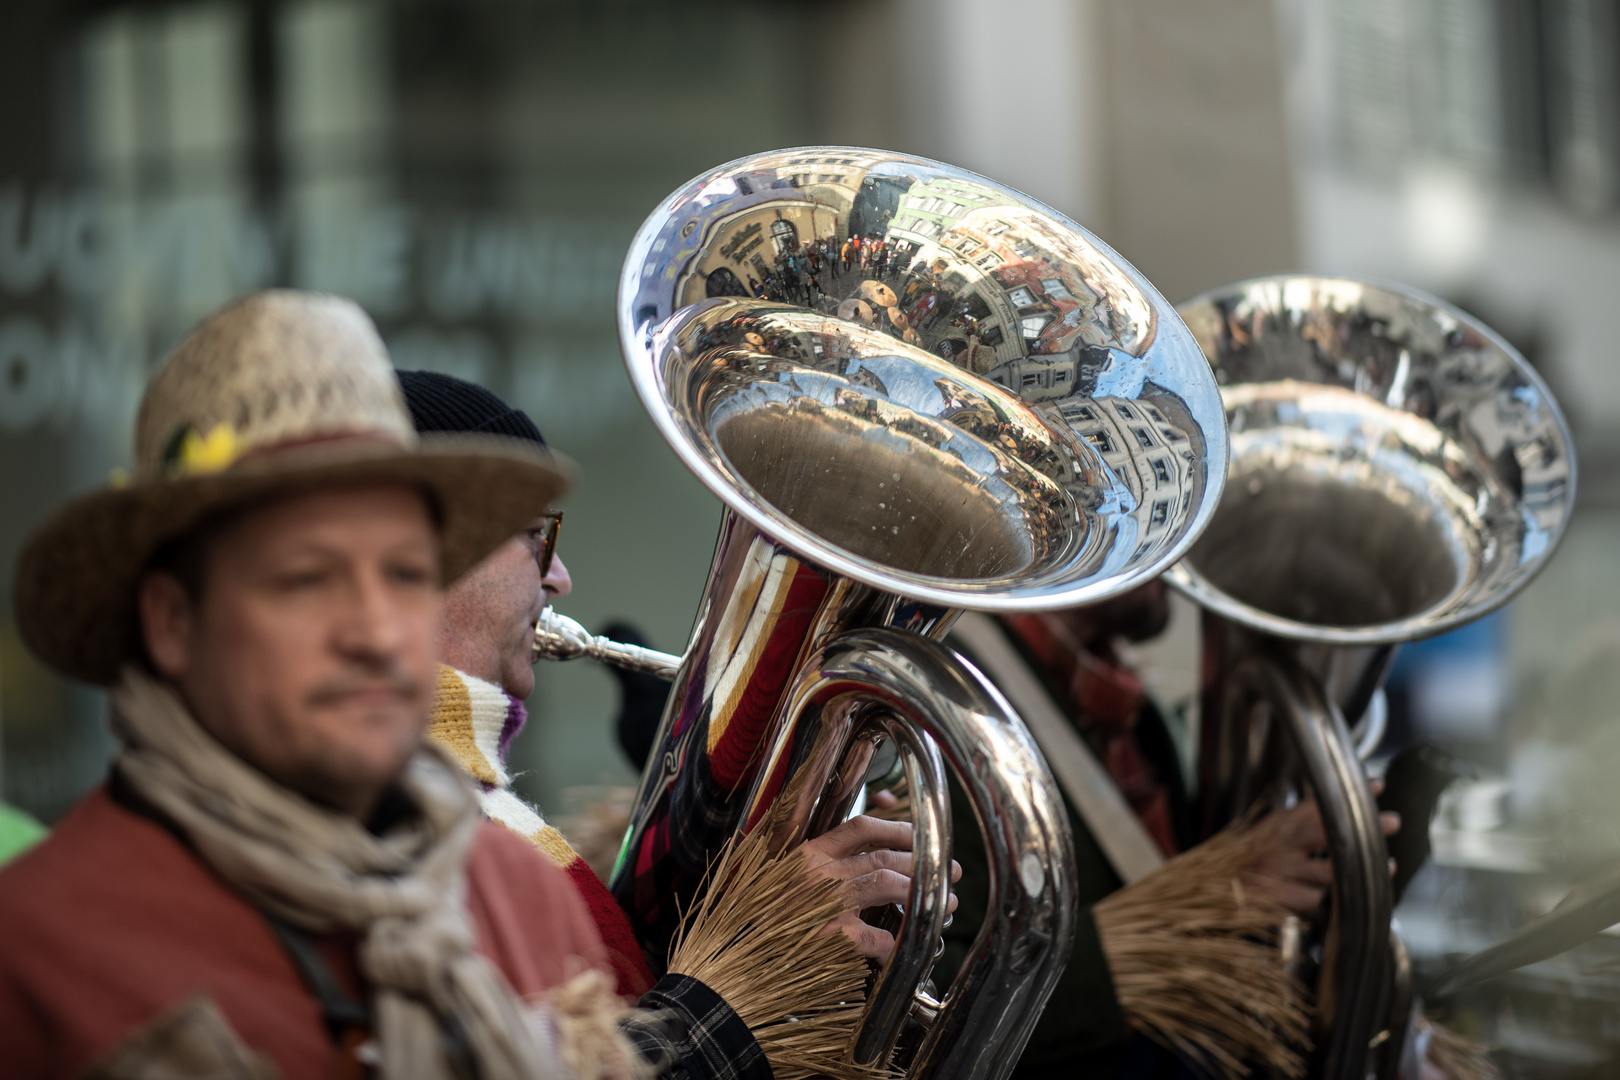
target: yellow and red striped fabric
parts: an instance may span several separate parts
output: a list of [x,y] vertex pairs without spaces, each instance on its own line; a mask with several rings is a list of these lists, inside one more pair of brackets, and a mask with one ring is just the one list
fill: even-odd
[[496,685],[440,664],[435,703],[427,737],[454,757],[478,784],[484,816],[528,839],[569,876],[592,914],[614,964],[620,995],[636,998],[652,986],[652,976],[625,914],[600,880],[557,829],[546,821],[539,811],[513,792],[505,761],[507,748],[527,718],[523,704]]

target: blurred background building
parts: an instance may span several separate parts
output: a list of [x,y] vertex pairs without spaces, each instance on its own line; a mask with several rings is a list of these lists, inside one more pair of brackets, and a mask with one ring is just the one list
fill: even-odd
[[[237,293],[279,283],[355,296],[379,322],[399,367],[440,369],[485,383],[528,411],[581,472],[560,547],[577,583],[563,609],[591,625],[629,617],[665,650],[685,643],[720,509],[663,447],[623,377],[611,312],[618,265],[633,230],[658,199],[694,173],[746,152],[811,142],[870,145],[934,155],[1023,188],[1094,229],[1175,300],[1245,275],[1295,269],[1378,275],[1424,287],[1478,314],[1517,344],[1548,378],[1577,431],[1581,506],[1563,550],[1523,598],[1483,624],[1406,651],[1390,691],[1396,733],[1431,739],[1476,763],[1480,779],[1452,791],[1435,826],[1435,856],[1401,913],[1421,965],[1484,944],[1552,904],[1572,881],[1620,852],[1620,525],[1620,0],[661,0],[31,0],[0,12],[0,562],[10,569],[22,540],[54,503],[128,465],[134,408],[147,375],[197,318]],[[1620,1058],[1620,951],[1602,941],[1451,1006],[1501,1045],[1516,1076],[1612,1076]],[[109,752],[100,695],[52,676],[24,651],[10,618],[10,570],[0,581],[0,780],[4,798],[50,821],[103,775]],[[632,780],[612,741],[612,679],[589,666],[543,667],[519,755],[526,792],[551,811],[566,807],[568,788]],[[1191,692],[1191,624],[1184,611],[1165,647],[1143,657],[1167,700]]]

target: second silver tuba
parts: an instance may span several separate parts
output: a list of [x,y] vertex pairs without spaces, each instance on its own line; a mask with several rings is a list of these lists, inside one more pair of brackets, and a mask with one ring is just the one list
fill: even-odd
[[[1200,793],[1207,831],[1217,829],[1253,805],[1312,791],[1318,799],[1334,865],[1333,922],[1317,992],[1321,1039],[1313,1076],[1363,1080],[1371,1043],[1400,1050],[1408,994],[1403,949],[1391,940],[1387,855],[1350,726],[1375,725],[1380,686],[1399,643],[1455,628],[1505,603],[1546,564],[1574,507],[1575,462],[1569,429],[1550,391],[1521,355],[1477,319],[1409,287],[1346,278],[1278,276],[1240,281],[1178,305],[1219,380],[1229,423],[1231,464],[1224,496],[1212,523],[1168,579],[1205,609]],[[1394,1076],[1386,1053],[1378,1073]]]
[[[1079,226],[1003,185],[938,162],[860,148],[815,147],[753,155],[702,174],[660,203],[633,239],[617,300],[621,338],[634,388],[672,449],[728,507],[689,645],[681,661],[611,885],[649,939],[667,934],[709,859],[737,830],[770,823],[782,848],[829,828],[850,814],[876,746],[893,742],[914,792],[917,867],[895,958],[879,979],[849,1053],[861,1063],[883,1059],[910,1018],[924,1024],[909,1076],[995,1078],[1007,1075],[1067,960],[1074,925],[1073,856],[1065,811],[1050,774],[1022,724],[994,688],[939,641],[959,610],[1055,610],[1109,597],[1155,576],[1181,557],[1216,509],[1226,469],[1225,413],[1209,366],[1177,314],[1134,268]],[[991,911],[958,978],[937,1001],[922,992],[944,920],[950,831],[947,767],[970,795],[991,857]]]

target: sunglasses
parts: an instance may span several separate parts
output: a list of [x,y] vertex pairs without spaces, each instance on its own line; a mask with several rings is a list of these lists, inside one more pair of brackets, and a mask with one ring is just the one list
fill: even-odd
[[550,573],[554,559],[559,534],[563,518],[563,511],[552,511],[544,515],[544,540],[539,555],[539,566],[542,578]]

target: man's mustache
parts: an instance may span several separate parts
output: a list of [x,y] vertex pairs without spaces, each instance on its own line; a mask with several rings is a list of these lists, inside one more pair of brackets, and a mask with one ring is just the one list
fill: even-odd
[[420,690],[419,682],[402,672],[390,672],[380,675],[354,676],[335,679],[317,686],[308,696],[312,704],[330,704],[358,694],[366,694],[380,691],[391,692],[407,700],[415,698]]

